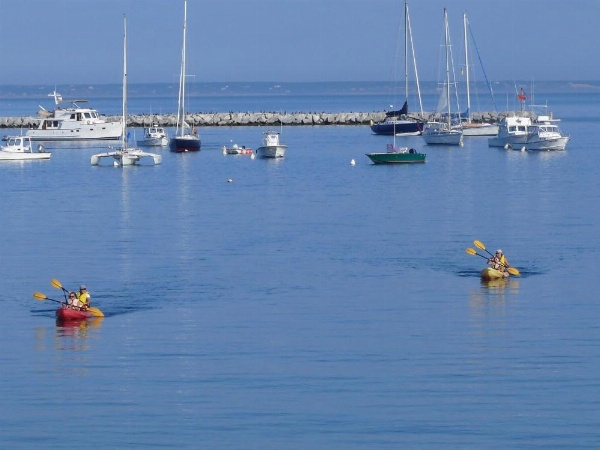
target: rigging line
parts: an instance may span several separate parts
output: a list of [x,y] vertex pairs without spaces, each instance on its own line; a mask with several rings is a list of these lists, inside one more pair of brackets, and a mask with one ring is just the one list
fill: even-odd
[[475,41],[473,33],[469,23],[467,22],[468,29],[474,46],[476,51],[477,56],[481,66],[484,77],[492,98],[492,102],[494,107],[494,110],[497,114],[498,110],[495,100],[492,86],[488,78],[481,58],[476,41]]

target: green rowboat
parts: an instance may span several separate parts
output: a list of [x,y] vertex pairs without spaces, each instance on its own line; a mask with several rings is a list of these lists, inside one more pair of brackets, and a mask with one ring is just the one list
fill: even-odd
[[405,147],[399,148],[388,144],[388,151],[379,153],[369,153],[365,155],[375,164],[402,164],[421,163],[425,163],[426,154],[419,153],[413,149],[409,149]]

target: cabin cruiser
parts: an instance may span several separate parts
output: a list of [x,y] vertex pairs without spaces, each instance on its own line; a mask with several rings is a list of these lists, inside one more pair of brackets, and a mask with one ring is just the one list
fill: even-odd
[[51,156],[51,152],[46,152],[41,144],[39,144],[36,151],[33,150],[31,139],[26,136],[6,136],[6,146],[0,147],[0,161],[13,161],[49,159]]
[[32,140],[53,141],[98,140],[115,140],[121,137],[122,128],[119,120],[109,121],[104,117],[98,114],[97,110],[79,106],[88,100],[71,100],[72,106],[65,108],[60,107],[63,100],[61,95],[55,91],[47,95],[53,97],[55,102],[55,109],[51,112],[42,107],[38,113],[40,117],[37,121],[26,133]]
[[155,124],[150,127],[144,128],[144,135],[143,139],[137,141],[137,144],[141,146],[164,146],[168,145],[169,141],[166,133],[164,128]]
[[533,123],[531,117],[522,115],[513,115],[503,118],[500,124],[497,135],[488,139],[488,147],[500,147],[507,148],[507,146],[511,148],[523,146],[527,140],[528,130]]

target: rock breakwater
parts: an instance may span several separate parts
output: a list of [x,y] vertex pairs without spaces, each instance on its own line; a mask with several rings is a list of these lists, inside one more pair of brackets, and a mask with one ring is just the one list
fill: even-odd
[[[200,127],[205,126],[273,126],[282,124],[288,126],[339,125],[368,125],[372,122],[377,122],[385,118],[385,112],[362,112],[316,113],[299,112],[289,113],[265,112],[229,112],[227,113],[195,113],[186,115],[186,122],[191,125]],[[176,127],[176,116],[168,114],[145,114],[143,115],[129,115],[128,120],[128,127],[146,127],[154,124],[165,127]],[[0,128],[30,128],[40,119],[36,117],[0,117]],[[496,122],[504,115],[495,113],[479,113],[473,117],[475,122]],[[429,114],[422,117],[417,114],[410,114],[414,118],[430,119]],[[108,120],[120,120],[119,116],[107,117]]]

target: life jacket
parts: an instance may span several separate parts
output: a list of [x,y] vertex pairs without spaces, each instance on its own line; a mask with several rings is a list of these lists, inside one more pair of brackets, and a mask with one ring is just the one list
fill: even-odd
[[77,293],[77,297],[82,306],[84,306],[89,305],[90,299],[90,295],[87,291],[82,293],[83,292],[79,291]]

